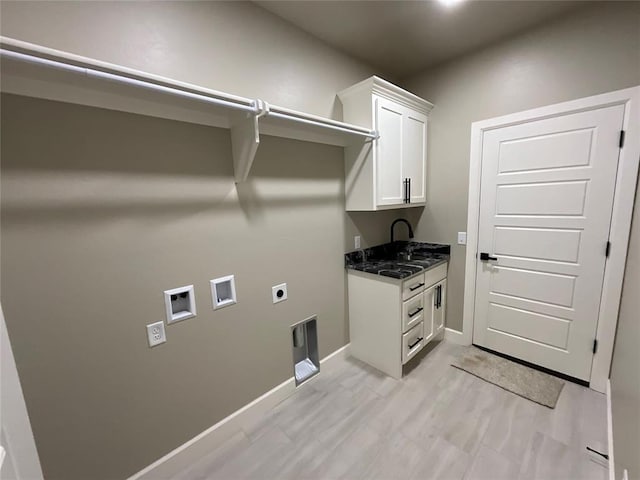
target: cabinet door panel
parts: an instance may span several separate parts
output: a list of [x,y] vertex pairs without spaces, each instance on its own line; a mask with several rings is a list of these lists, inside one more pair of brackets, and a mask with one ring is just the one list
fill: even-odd
[[[445,320],[446,290],[446,280],[444,280],[435,286],[436,289],[435,294],[436,295],[434,303],[435,307],[434,308],[434,332],[437,333],[443,329]],[[439,302],[438,299],[438,287],[439,289]]]
[[434,322],[435,304],[436,296],[435,298],[436,285],[424,290],[423,309],[424,339],[425,343],[432,339],[434,335]]
[[403,150],[403,109],[395,103],[379,97],[374,97],[376,117],[376,128],[382,135],[375,142],[376,174],[376,196],[377,206],[403,204],[404,195],[403,186],[403,170],[402,166]]
[[410,187],[410,203],[426,203],[426,160],[427,116],[410,110],[407,110],[404,117],[403,144],[403,169],[402,178],[408,178],[411,180]]

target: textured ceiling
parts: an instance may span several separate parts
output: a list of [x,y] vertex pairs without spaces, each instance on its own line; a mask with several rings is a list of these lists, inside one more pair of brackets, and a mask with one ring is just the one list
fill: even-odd
[[594,3],[588,1],[468,0],[449,7],[437,1],[424,0],[416,1],[342,1],[318,0],[302,1],[260,0],[253,2],[332,46],[379,69],[382,73],[399,79],[418,72],[428,67],[490,44],[580,7]]

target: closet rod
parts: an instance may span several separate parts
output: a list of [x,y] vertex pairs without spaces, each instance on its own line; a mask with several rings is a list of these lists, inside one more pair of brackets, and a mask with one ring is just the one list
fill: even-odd
[[21,53],[9,50],[1,49],[0,53],[2,56],[29,63],[33,63],[71,72],[85,75],[89,77],[94,77],[166,93],[232,109],[254,113],[258,113],[255,105],[251,106],[241,104],[187,91],[180,89],[161,85],[125,76],[102,71],[83,67]]
[[361,136],[372,139],[376,139],[380,136],[374,131],[362,131],[335,125],[315,120],[308,119],[272,111],[269,111],[266,115],[267,117],[271,117],[300,122],[301,123],[322,127],[328,129],[345,132],[352,134]]
[[[119,74],[72,64],[43,57],[0,48],[0,56],[23,62],[40,65],[81,75],[115,82],[182,97],[222,107],[251,113],[255,115],[261,114],[260,101],[256,99],[249,104],[226,100],[194,92],[178,87],[172,87],[135,78],[126,74]],[[279,107],[274,107],[273,111],[268,109],[263,115],[268,116],[342,132],[375,140],[379,136],[377,132],[360,127],[352,127],[337,121],[309,115]]]

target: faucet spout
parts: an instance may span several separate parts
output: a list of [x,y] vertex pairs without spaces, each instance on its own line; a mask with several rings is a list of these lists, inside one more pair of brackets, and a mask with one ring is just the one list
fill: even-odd
[[390,234],[390,240],[392,244],[394,241],[394,229],[396,224],[400,222],[406,224],[408,228],[409,236],[410,239],[414,238],[414,235],[413,230],[410,224],[406,219],[400,218],[394,221],[391,225]]

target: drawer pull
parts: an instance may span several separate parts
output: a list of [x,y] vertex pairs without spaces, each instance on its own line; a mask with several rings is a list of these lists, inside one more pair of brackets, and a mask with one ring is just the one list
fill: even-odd
[[409,290],[412,291],[413,291],[424,286],[426,284],[424,283],[419,283],[419,284],[413,287],[410,287]]
[[408,313],[408,315],[410,318],[413,317],[419,313],[423,310],[423,307],[420,307],[413,312]]
[[417,339],[416,340],[413,344],[408,345],[408,348],[411,349],[412,349],[420,343],[423,339],[423,337],[421,337]]

